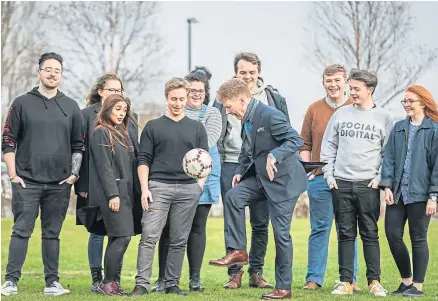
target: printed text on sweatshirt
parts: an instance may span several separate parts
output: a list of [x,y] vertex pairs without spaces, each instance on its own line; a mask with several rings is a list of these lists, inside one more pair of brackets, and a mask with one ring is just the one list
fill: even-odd
[[388,111],[375,106],[373,109],[362,109],[353,105],[348,105],[337,110],[330,120],[328,124],[323,138],[321,152],[321,161],[328,164],[323,168],[324,174],[328,184],[337,179],[348,181],[358,181],[375,179],[380,181],[380,175],[382,159],[384,154],[384,148],[394,123]]

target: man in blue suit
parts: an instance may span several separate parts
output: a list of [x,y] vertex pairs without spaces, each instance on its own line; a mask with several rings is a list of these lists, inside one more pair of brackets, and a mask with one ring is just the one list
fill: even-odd
[[227,113],[233,115],[242,122],[242,138],[243,142],[237,170],[232,183],[233,189],[228,192],[224,204],[224,212],[230,217],[225,224],[225,239],[227,251],[227,255],[221,259],[209,261],[212,266],[230,266],[234,264],[248,264],[248,259],[245,220],[245,207],[255,202],[267,202],[273,228],[276,247],[276,287],[271,293],[265,294],[261,297],[266,300],[291,298],[292,270],[292,240],[290,234],[291,221],[296,202],[301,193],[307,190],[307,181],[304,169],[299,160],[298,153],[299,148],[303,145],[303,141],[297,132],[292,128],[285,115],[276,109],[265,105],[252,97],[246,83],[239,79],[232,79],[227,81],[219,88],[218,97],[226,109]]

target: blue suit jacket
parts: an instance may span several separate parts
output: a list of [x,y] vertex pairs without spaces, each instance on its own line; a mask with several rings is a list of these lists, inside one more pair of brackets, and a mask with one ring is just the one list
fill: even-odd
[[[254,165],[256,172],[265,191],[270,199],[275,202],[279,202],[296,198],[303,192],[307,190],[308,184],[305,171],[299,159],[298,151],[304,143],[302,139],[299,135],[292,127],[283,113],[276,109],[259,102],[256,109],[253,119],[251,138],[252,144],[250,150],[242,149],[236,174],[242,175],[242,181],[250,168]],[[266,169],[267,157],[269,153],[272,153],[276,159],[276,163],[277,171],[272,182],[269,179]]]

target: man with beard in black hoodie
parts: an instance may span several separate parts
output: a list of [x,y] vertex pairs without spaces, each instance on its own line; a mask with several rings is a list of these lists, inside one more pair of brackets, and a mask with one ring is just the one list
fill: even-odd
[[15,99],[9,110],[5,124],[2,140],[2,149],[12,185],[12,209],[14,216],[14,223],[9,248],[8,263],[6,269],[5,282],[1,288],[1,295],[17,294],[17,284],[20,278],[28,247],[28,241],[34,229],[36,219],[41,208],[42,252],[46,286],[44,290],[45,295],[59,295],[68,294],[69,290],[63,288],[59,281],[58,273],[60,244],[59,235],[68,209],[71,189],[72,185],[77,181],[84,147],[83,136],[84,132],[83,119],[78,104],[58,90],[61,80],[63,68],[61,56],[55,53],[44,53],[39,60],[38,75],[40,79],[40,84],[29,92]]

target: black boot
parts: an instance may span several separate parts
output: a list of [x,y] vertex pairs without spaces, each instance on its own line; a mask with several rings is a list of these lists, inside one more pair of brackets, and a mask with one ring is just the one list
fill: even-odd
[[199,292],[203,292],[204,290],[205,289],[200,280],[200,276],[199,273],[194,273],[190,275],[189,287],[190,291]]
[[95,293],[98,293],[98,289],[99,285],[102,280],[102,267],[101,266],[97,267],[90,267],[92,279],[92,284],[91,291]]
[[124,295],[128,294],[121,288],[121,273],[122,265],[120,265],[115,278],[115,281],[120,290],[123,295]]

